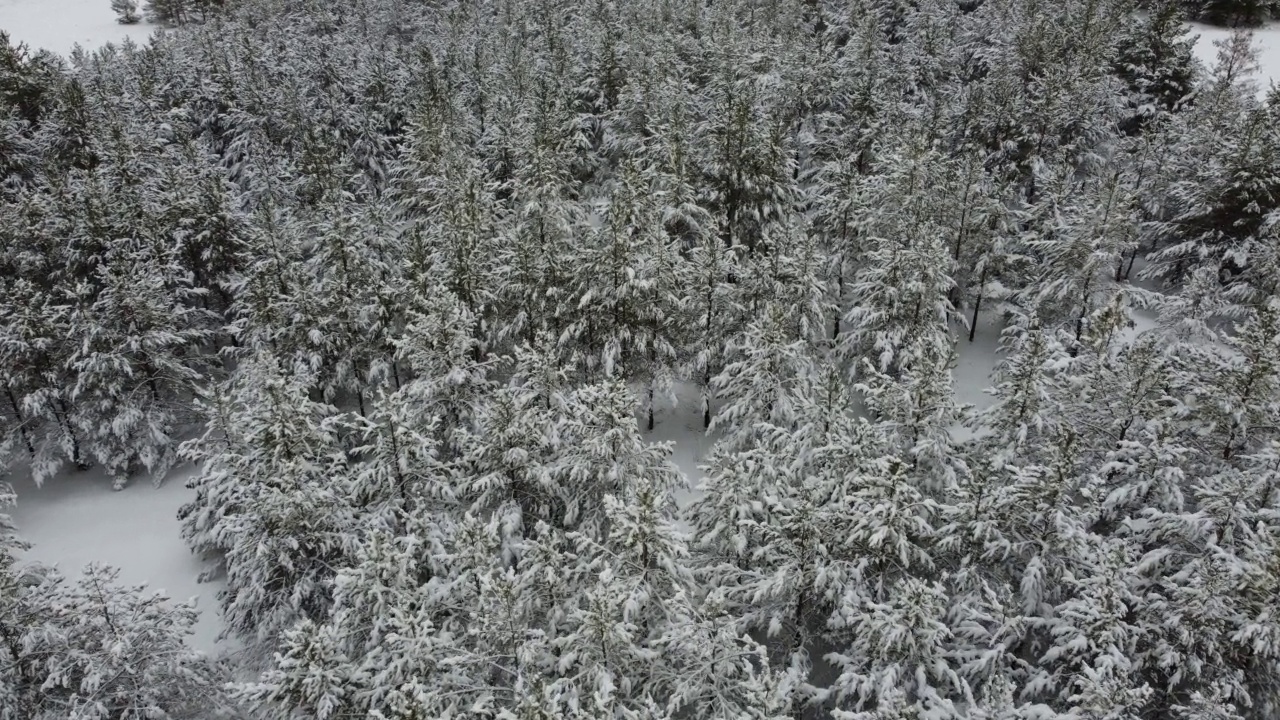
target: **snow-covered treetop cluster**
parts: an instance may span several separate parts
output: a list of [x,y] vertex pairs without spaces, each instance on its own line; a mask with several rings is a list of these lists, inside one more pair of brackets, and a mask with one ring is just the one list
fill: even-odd
[[[220,15],[154,41],[61,60],[0,46],[0,455],[47,480],[64,467],[98,465],[118,479],[196,461],[195,500],[182,511],[187,542],[226,575],[222,614],[245,650],[234,672],[183,650],[191,612],[115,586],[104,569],[75,584],[16,563],[21,541],[0,523],[0,719],[241,717],[328,720],[695,718],[1267,720],[1280,714],[1280,98],[1257,99],[1247,36],[1226,43],[1212,72],[1194,64],[1175,3],[1140,13],[1126,0],[358,0],[244,0]],[[695,493],[668,446],[645,441],[656,402],[691,387],[716,442]],[[951,372],[979,326],[1004,328],[989,407],[960,404]]]

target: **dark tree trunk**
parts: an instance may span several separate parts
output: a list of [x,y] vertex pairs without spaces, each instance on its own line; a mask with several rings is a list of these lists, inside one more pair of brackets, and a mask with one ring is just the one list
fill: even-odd
[[11,406],[15,415],[22,439],[30,454],[35,455],[34,446],[27,429],[25,425],[25,421],[11,388],[6,388],[6,392]]
[[80,471],[88,470],[90,466],[83,459],[81,455],[80,442],[69,422],[69,411],[64,401],[58,400],[61,412],[58,416],[59,423],[71,442],[72,448],[72,461]]
[[654,390],[652,381],[651,379],[647,393],[648,397],[647,418],[647,430],[652,432],[655,426],[654,411]]
[[985,266],[980,276],[973,312],[968,339],[972,344],[976,335],[976,325],[984,293],[985,282],[987,274],[987,270]]

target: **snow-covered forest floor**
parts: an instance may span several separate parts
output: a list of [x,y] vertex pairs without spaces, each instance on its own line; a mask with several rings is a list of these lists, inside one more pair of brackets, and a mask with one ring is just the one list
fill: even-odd
[[185,486],[190,471],[176,470],[160,487],[142,478],[116,492],[100,472],[90,471],[79,473],[69,472],[37,487],[26,472],[11,480],[19,500],[12,514],[19,531],[32,545],[28,559],[53,565],[72,575],[91,563],[104,563],[121,569],[121,581],[128,584],[145,584],[176,599],[196,598],[202,616],[190,641],[197,648],[214,654],[222,648],[214,641],[221,629],[216,610],[217,583],[197,583],[202,566],[181,540],[177,511],[193,494]]
[[13,41],[25,43],[32,49],[47,49],[66,56],[77,44],[90,52],[109,43],[118,43],[127,38],[143,44],[157,28],[147,23],[128,25],[119,24],[107,0],[0,0],[0,29],[8,33]]

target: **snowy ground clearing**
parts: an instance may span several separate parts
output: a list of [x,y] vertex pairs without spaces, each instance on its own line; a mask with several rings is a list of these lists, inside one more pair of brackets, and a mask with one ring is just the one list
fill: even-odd
[[[1255,79],[1260,93],[1266,92],[1272,82],[1280,83],[1280,23],[1253,30],[1254,46],[1260,50],[1259,62],[1260,66],[1259,74]],[[1207,66],[1211,67],[1216,63],[1217,49],[1213,43],[1218,40],[1225,39],[1231,35],[1232,29],[1211,26],[1200,23],[1190,23],[1191,32],[1199,36],[1194,48],[1194,55]]]
[[[674,442],[672,460],[690,481],[690,488],[677,494],[677,502],[683,509],[702,493],[698,488],[705,476],[698,466],[705,460],[716,439],[704,430],[699,387],[690,383],[678,383],[674,390],[674,404],[671,397],[661,396],[655,398],[655,424],[653,432],[644,432],[645,438],[652,442]],[[643,424],[644,420],[638,414],[637,421]]]
[[19,500],[12,514],[21,536],[34,545],[27,555],[29,560],[55,565],[68,577],[75,577],[86,564],[96,562],[118,567],[122,584],[147,584],[150,589],[161,590],[177,601],[195,597],[202,615],[190,643],[196,648],[215,655],[222,647],[214,642],[221,627],[216,608],[217,584],[198,584],[201,562],[190,553],[181,537],[176,512],[194,493],[185,486],[190,470],[177,470],[158,488],[145,478],[137,478],[122,491],[113,491],[111,482],[94,471],[59,476],[39,488],[26,476],[6,478],[13,486]]
[[0,30],[7,32],[14,43],[26,43],[32,51],[43,48],[67,56],[77,43],[89,50],[95,50],[108,43],[117,43],[129,38],[143,44],[157,27],[144,23],[128,26],[117,23],[108,0],[0,0]]
[[974,340],[971,344],[967,339],[968,330],[957,325],[952,329],[957,338],[956,350],[957,354],[956,364],[953,370],[953,383],[958,403],[971,405],[979,409],[989,406],[993,399],[985,391],[991,387],[991,373],[998,361],[1000,335],[1004,327],[1003,321],[997,313],[979,313]]

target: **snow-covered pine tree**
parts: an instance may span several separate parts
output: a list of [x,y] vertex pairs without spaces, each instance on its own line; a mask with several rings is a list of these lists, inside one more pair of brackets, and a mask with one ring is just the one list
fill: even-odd
[[830,294],[826,276],[829,256],[822,246],[820,238],[801,217],[788,213],[767,228],[762,235],[760,252],[743,263],[743,275],[738,293],[747,318],[754,318],[772,306],[785,312],[783,320],[787,334],[804,342],[820,354],[830,347],[825,334],[836,311],[836,304]]
[[[713,399],[710,383],[724,363],[723,347],[739,320],[731,280],[735,279],[735,255],[719,238],[717,221],[705,198],[699,162],[699,145],[692,129],[697,119],[697,93],[677,50],[663,45],[661,66],[671,75],[656,85],[646,120],[651,127],[650,136],[640,150],[647,161],[643,170],[653,189],[657,212],[670,243],[661,257],[668,263],[663,274],[677,284],[678,308],[667,308],[668,313],[678,310],[683,326],[675,360],[678,372],[699,385],[705,426],[711,423]],[[678,250],[679,261],[670,253]]]
[[1003,359],[999,361],[994,372],[992,393],[996,399],[990,407],[976,416],[978,433],[990,433],[990,446],[997,456],[1005,458],[1016,457],[1023,453],[1039,453],[1042,449],[1036,439],[1057,436],[1067,421],[1060,409],[1062,402],[1063,370],[1069,363],[1069,355],[1056,334],[1043,328],[1037,320],[1031,319],[1025,323],[1015,323],[1004,330],[1001,342]]
[[735,257],[733,252],[704,225],[696,225],[691,232],[693,246],[689,253],[689,260],[694,276],[690,284],[688,308],[692,322],[688,372],[699,385],[704,429],[711,425],[716,398],[713,383],[726,364],[725,347],[734,334],[741,317],[740,306],[736,300],[732,280],[735,276]]
[[948,241],[952,258],[955,283],[952,298],[957,311],[965,311],[970,327],[971,340],[976,333],[977,320],[984,302],[990,302],[989,291],[1013,261],[1007,254],[1013,220],[1008,204],[1009,189],[997,181],[985,166],[985,155],[980,148],[970,145],[961,148],[957,153],[958,157],[944,160],[939,168],[945,192],[930,205],[940,226],[947,228],[951,236]]
[[91,564],[73,584],[52,572],[24,590],[21,602],[34,608],[38,623],[14,640],[23,651],[14,660],[20,673],[32,673],[29,701],[18,705],[35,718],[71,718],[93,720],[117,717],[228,718],[236,716],[221,695],[226,676],[218,666],[187,645],[198,615],[192,602],[171,604],[162,592],[148,592],[144,586],[120,587],[116,570]]
[[1043,274],[1032,286],[1038,294],[1024,305],[1037,308],[1042,321],[1070,329],[1075,344],[1081,342],[1088,318],[1113,294],[1118,267],[1136,245],[1138,236],[1136,201],[1130,189],[1133,181],[1118,169],[1110,169],[1083,188],[1073,188],[1062,197],[1063,184],[1072,182],[1065,178],[1054,181],[1040,179],[1042,202],[1050,206],[1048,224],[1029,236],[1026,241]]
[[228,328],[238,346],[250,351],[262,350],[283,357],[300,357],[311,365],[316,354],[309,333],[310,312],[321,305],[306,294],[311,285],[306,280],[301,259],[303,227],[292,212],[267,195],[257,203],[247,240],[247,261],[241,271],[233,276],[229,288],[234,300],[231,309],[233,320]]
[[785,429],[793,427],[796,420],[798,393],[818,372],[818,360],[805,339],[796,336],[796,326],[789,317],[795,309],[770,300],[758,310],[735,344],[725,350],[731,360],[711,383],[716,396],[724,403],[710,424],[710,431],[725,435],[718,444],[730,451],[750,447],[761,429],[769,426]]
[[6,437],[0,444],[3,458],[29,457],[33,478],[41,484],[54,475],[67,461],[78,467],[86,467],[90,458],[78,427],[73,423],[69,395],[71,382],[65,360],[72,350],[66,340],[69,330],[69,308],[28,279],[15,275],[15,280],[0,291],[0,315],[4,321],[0,326],[0,357],[4,389],[0,414],[6,421]]
[[[933,558],[939,566],[947,569],[942,581],[950,597],[945,613],[952,638],[951,657],[961,678],[972,688],[981,717],[1018,717],[1014,709],[1034,704],[1015,701],[1014,695],[1021,690],[1029,672],[1035,668],[1035,657],[1023,651],[1030,632],[1019,597],[1022,563],[1005,525],[1010,509],[1003,491],[1011,480],[1008,470],[979,443],[972,443],[963,450],[965,472],[960,473],[940,508]],[[1034,710],[1049,713],[1049,706],[1041,704]]]
[[833,340],[838,338],[842,329],[841,318],[845,304],[845,287],[854,275],[861,259],[870,248],[864,247],[868,222],[872,216],[867,210],[873,180],[860,170],[856,160],[840,155],[821,164],[815,172],[814,182],[817,186],[814,196],[815,229],[822,234],[825,247],[832,257],[828,280],[832,287],[838,311],[829,334]]
[[222,322],[229,322],[232,299],[229,287],[234,277],[242,272],[249,250],[247,243],[249,219],[241,206],[240,190],[230,182],[206,143],[179,137],[174,142],[158,177],[152,179],[145,199],[148,211],[156,220],[159,232],[172,239],[179,248],[174,254],[182,268],[191,273],[191,285],[202,293],[195,299],[201,308],[223,314]]
[[[510,194],[510,187],[503,185],[505,178],[495,179],[487,157],[494,137],[482,137],[489,101],[485,96],[469,99],[467,94],[445,89],[444,68],[435,62],[425,67],[425,95],[415,112],[400,156],[393,170],[393,195],[404,223],[401,233],[413,275],[444,281],[476,320],[481,352],[500,352],[510,346],[505,342],[494,346],[506,311],[497,304],[503,294],[499,274],[506,271],[499,261],[508,250],[503,244],[506,228],[505,209],[498,196]],[[468,79],[481,87],[466,88],[467,92],[488,93],[490,77]],[[466,102],[477,103],[478,118],[469,113]],[[474,63],[480,63],[489,49],[478,49]],[[500,153],[510,162],[510,147]],[[449,32],[463,32],[455,24]]]
[[70,169],[91,170],[101,162],[100,148],[102,142],[93,135],[92,129],[95,118],[90,108],[91,96],[79,79],[69,79],[59,90],[56,104],[38,132],[41,142],[46,143],[47,165],[55,175]]
[[934,494],[948,489],[955,481],[958,452],[952,437],[952,429],[965,418],[964,412],[955,399],[951,368],[954,361],[951,355],[929,357],[929,353],[920,352],[920,360],[907,367],[896,379],[865,362],[861,382],[855,386],[861,395],[869,416],[877,422],[890,440],[889,451],[916,465],[923,484]]
[[12,39],[7,31],[0,35],[0,58],[2,62],[0,100],[19,119],[31,124],[37,124],[51,107],[58,88],[62,81],[60,76],[65,68],[64,59],[48,51],[34,51],[26,44]]
[[738,30],[732,4],[711,7],[709,38],[715,38],[706,47],[708,81],[700,96],[704,105],[699,111],[701,122],[694,130],[709,201],[718,216],[720,239],[728,249],[740,248],[747,258],[757,252],[764,227],[789,209],[796,199],[794,148],[790,147],[777,106],[783,100],[769,82],[772,69],[769,56],[746,45],[751,36]]
[[948,354],[953,343],[950,332],[950,322],[958,317],[950,298],[954,283],[951,270],[952,262],[935,228],[927,225],[887,229],[896,236],[874,237],[875,249],[869,253],[865,266],[848,287],[848,296],[851,307],[844,315],[839,353],[848,362],[858,364],[866,357],[880,371],[896,376],[912,365]]
[[540,522],[551,523],[565,513],[563,491],[552,475],[552,463],[560,452],[561,438],[560,429],[566,416],[568,386],[564,370],[557,365],[554,339],[544,333],[537,348],[523,346],[516,349],[516,369],[508,385],[495,389],[478,410],[474,427],[464,431],[462,463],[465,468],[459,494],[476,517],[495,518],[508,554],[515,553],[512,543],[517,543]]
[[[814,655],[847,647],[849,626],[860,603],[871,596],[883,601],[882,589],[904,571],[930,572],[929,550],[937,504],[920,493],[908,464],[888,456],[890,444],[877,427],[853,416],[853,405],[836,371],[806,382],[796,422],[786,428],[757,421],[752,445],[742,449],[719,445],[709,461],[705,493],[689,510],[702,553],[704,582],[719,588],[744,627],[769,638],[770,654],[798,683],[792,711],[797,712],[808,701],[833,700],[841,693],[824,684],[813,687],[819,662]],[[861,651],[850,649],[850,662],[860,662]]]
[[[522,563],[524,572],[536,577],[553,571],[559,581],[549,594],[547,612],[549,648],[556,660],[550,681],[556,695],[571,708],[581,708],[598,717],[623,717],[665,700],[672,689],[666,685],[682,678],[670,665],[679,657],[665,655],[663,639],[691,615],[690,598],[696,592],[684,540],[672,524],[673,502],[669,477],[631,475],[624,470],[619,496],[606,495],[600,510],[608,533],[597,541],[576,531],[559,540],[554,529],[547,527],[532,540]],[[560,560],[556,571],[544,564]],[[679,709],[674,701],[669,709]]]
[[359,204],[350,195],[340,195],[331,203],[322,204],[308,234],[313,239],[302,248],[307,289],[301,291],[310,302],[299,310],[306,311],[305,328],[310,350],[306,357],[324,401],[353,406],[363,414],[366,395],[392,380],[388,371],[391,364],[387,306],[393,291],[384,285],[390,280],[396,257],[387,237],[389,229],[379,218],[376,202],[370,198]]
[[303,620],[284,632],[273,664],[258,681],[239,685],[236,693],[266,718],[288,718],[304,712],[315,718],[336,718],[348,714],[410,718],[435,716],[485,700],[492,692],[483,684],[484,670],[469,660],[468,648],[474,641],[460,624],[476,619],[480,579],[491,563],[490,546],[477,547],[486,557],[470,556],[466,538],[488,539],[483,526],[455,534],[445,525],[438,525],[427,515],[405,515],[397,531],[378,527],[356,542],[350,566],[338,569],[333,582],[334,605],[324,618]]
[[810,656],[830,616],[830,594],[838,591],[848,572],[842,559],[829,550],[839,541],[832,534],[848,520],[843,502],[822,502],[829,499],[823,482],[807,480],[804,474],[807,464],[801,461],[788,462],[784,454],[790,447],[787,431],[776,430],[758,441],[755,447],[737,452],[715,451],[707,464],[706,492],[688,510],[699,544],[702,582],[716,590],[736,627],[767,639],[772,660],[798,674],[797,681],[807,681],[813,662]]
[[1148,13],[1134,18],[1121,36],[1115,61],[1115,71],[1128,85],[1128,117],[1122,121],[1122,128],[1129,133],[1141,132],[1162,114],[1179,111],[1193,92],[1195,76],[1192,60],[1193,39],[1186,37],[1182,8],[1176,0],[1159,0]]
[[177,460],[177,442],[185,420],[175,411],[184,404],[194,382],[207,374],[207,344],[213,327],[209,313],[192,306],[200,290],[190,287],[189,278],[171,255],[145,247],[132,247],[121,241],[102,260],[95,279],[100,288],[94,295],[82,298],[69,317],[70,330],[81,341],[67,360],[76,380],[69,395],[75,406],[73,418],[88,454],[95,458],[113,479],[117,488],[123,485],[135,467],[141,466],[160,480]]
[[1236,28],[1257,26],[1274,17],[1278,9],[1273,0],[1184,0],[1192,17],[1207,23]]
[[[1060,619],[1058,607],[1074,598],[1073,579],[1092,577],[1097,554],[1088,531],[1097,521],[1096,503],[1090,503],[1083,489],[1088,481],[1088,467],[1081,464],[1080,450],[1070,429],[1062,429],[1056,438],[1048,439],[1049,446],[1040,463],[1005,468],[1007,481],[1000,487],[992,509],[997,517],[1008,518],[1002,528],[1007,545],[993,549],[1012,572],[1010,587],[1017,602],[1016,618],[1021,626],[1017,656],[1022,659],[1043,657],[1059,643],[1052,630]],[[1045,703],[1059,707],[1068,700],[1076,675],[1057,676],[1054,666],[1033,661],[1022,666],[1022,697],[1028,701]]]
[[[498,280],[503,291],[499,300],[504,323],[496,330],[499,340],[514,344],[531,339],[538,330],[549,330],[558,336],[563,331],[569,295],[569,277],[564,260],[575,256],[573,239],[587,224],[579,178],[574,173],[583,137],[563,79],[552,73],[550,60],[536,66],[536,76],[510,80],[534,85],[529,97],[512,97],[519,107],[513,109],[511,147],[504,149],[507,170],[503,171],[501,195],[507,198],[510,212],[503,214],[507,221],[500,232],[496,256],[504,273]],[[524,73],[529,69],[522,66],[510,71]],[[551,22],[555,13],[551,13],[540,22]]]
[[144,11],[148,22],[172,25],[178,25],[188,21],[192,0],[144,0]]
[[352,501],[370,524],[395,526],[397,510],[409,513],[422,512],[452,505],[454,498],[452,463],[440,459],[445,442],[439,437],[442,423],[431,406],[420,402],[410,389],[400,392],[382,391],[371,397],[365,414],[348,413],[335,417],[331,426],[353,446],[345,451],[354,461],[350,477]]
[[[776,717],[787,702],[780,678],[766,667],[751,667],[751,663],[764,661],[758,646],[734,632],[735,624],[728,618],[706,616],[715,606],[698,604],[699,588],[690,567],[684,536],[675,527],[674,493],[686,481],[666,456],[669,447],[645,446],[646,460],[595,462],[608,470],[612,487],[595,510],[601,517],[596,526],[580,523],[584,530],[565,533],[544,525],[532,538],[519,564],[521,575],[556,579],[547,584],[550,647],[557,658],[551,688],[570,707],[592,707],[596,715],[627,717],[651,704],[666,705],[666,712],[697,717]],[[610,428],[599,440],[624,448],[639,441],[629,413],[607,422],[621,422],[631,429],[612,439],[619,432]],[[579,393],[604,392],[609,396],[592,404],[611,406],[626,396],[624,387],[615,383],[603,388],[586,387]],[[572,422],[565,427],[568,456],[576,433]]]
[[[1139,564],[1145,584],[1144,602],[1133,609],[1152,640],[1147,651],[1139,653],[1155,683],[1157,708],[1217,707],[1222,716],[1265,717],[1277,708],[1274,675],[1274,620],[1259,605],[1260,599],[1275,591],[1275,447],[1240,458],[1239,468],[1229,468],[1190,482],[1189,503],[1197,509],[1178,512],[1149,511],[1144,521],[1132,523],[1132,538],[1141,543],[1144,553]],[[1197,695],[1213,697],[1213,702],[1189,702]]]
[[[1208,515],[1215,518],[1219,533],[1218,541],[1225,547],[1234,547],[1231,575],[1240,583],[1233,588],[1237,617],[1231,638],[1239,654],[1229,667],[1243,682],[1252,705],[1245,714],[1262,718],[1280,710],[1280,689],[1276,681],[1276,668],[1280,658],[1280,625],[1272,610],[1272,599],[1280,589],[1280,474],[1280,444],[1273,439],[1239,460],[1242,468],[1235,480],[1221,483],[1222,494],[1211,500],[1203,487],[1199,498]],[[1230,519],[1239,522],[1238,535],[1229,526]]]
[[1219,273],[1213,267],[1201,267],[1190,272],[1176,293],[1133,291],[1133,296],[1156,313],[1155,335],[1174,347],[1217,343],[1227,326],[1225,321],[1239,315],[1240,309],[1228,296]]
[[682,294],[687,286],[687,268],[679,250],[679,240],[669,239],[656,201],[652,179],[636,162],[625,162],[601,212],[600,226],[587,236],[577,255],[573,294],[577,305],[568,313],[571,320],[560,337],[567,360],[588,378],[625,377],[644,383],[648,423],[652,424],[653,394],[659,384],[670,387],[673,367],[682,341],[674,324],[682,317]]
[[1274,159],[1280,151],[1280,133],[1276,133],[1272,111],[1256,107],[1241,112],[1237,119],[1229,118],[1229,128],[1219,128],[1216,134],[1200,140],[1208,154],[1170,189],[1172,207],[1176,209],[1162,226],[1161,249],[1153,255],[1154,264],[1149,272],[1177,281],[1196,267],[1210,267],[1228,279],[1247,267],[1253,246],[1266,242],[1268,214],[1276,209],[1276,198],[1280,196],[1280,178],[1274,174]]
[[841,671],[821,696],[835,702],[837,708],[858,710],[893,703],[895,693],[903,693],[902,701],[921,710],[932,707],[942,713],[956,695],[963,697],[966,689],[947,648],[951,633],[946,621],[945,590],[933,577],[936,567],[933,554],[939,505],[921,489],[926,484],[908,464],[886,452],[860,462],[855,475],[843,481],[845,532],[839,537],[837,554],[852,568],[840,592],[829,596],[833,614],[828,623],[831,649],[825,659]]
[[230,380],[204,394],[200,406],[209,421],[203,437],[182,444],[183,457],[199,464],[200,473],[189,482],[197,497],[180,509],[184,538],[192,550],[217,564],[203,576],[207,579],[225,574],[227,587],[219,594],[227,633],[243,637],[253,650],[268,650],[280,633],[302,618],[318,619],[329,609],[332,575],[349,555],[359,529],[355,504],[360,498],[350,480],[347,454],[332,426],[333,408],[308,399],[309,379],[297,368],[290,369],[271,356],[259,354],[247,358]]
[[550,469],[564,514],[555,520],[555,527],[573,530],[589,538],[600,538],[609,526],[603,503],[607,496],[624,496],[631,484],[643,479],[664,494],[688,482],[669,459],[671,448],[667,445],[649,443],[642,436],[635,420],[636,398],[622,380],[608,380],[598,384],[583,386],[566,397],[566,417],[558,432],[561,450],[553,461]]
[[1146,638],[1141,627],[1135,627],[1131,620],[1133,610],[1142,603],[1135,592],[1137,583],[1133,573],[1134,553],[1125,541],[1098,541],[1090,538],[1092,565],[1077,576],[1063,577],[1063,583],[1072,596],[1054,608],[1053,617],[1045,621],[1045,628],[1054,640],[1052,646],[1039,658],[1045,669],[1033,682],[1058,691],[1060,699],[1070,711],[1084,718],[1132,717],[1148,710],[1155,691],[1143,678],[1135,659]]
[[20,635],[37,622],[32,608],[19,603],[21,596],[31,584],[40,582],[41,576],[21,571],[18,565],[19,557],[31,547],[19,537],[8,511],[17,500],[9,483],[1,483],[0,488],[0,630],[3,634],[3,655],[7,660],[4,670],[0,672],[0,716],[5,720],[26,720],[17,714],[19,709],[33,702],[36,688],[31,685],[37,679],[32,672],[30,677],[17,663],[23,650],[18,641]]
[[454,159],[436,192],[439,196],[438,204],[428,209],[423,232],[423,249],[413,251],[425,257],[415,259],[416,266],[424,272],[431,263],[431,271],[440,275],[446,280],[447,286],[477,321],[481,340],[488,340],[484,331],[499,291],[497,259],[499,250],[495,243],[500,237],[497,231],[502,219],[491,184],[475,161],[464,158]]
[[408,411],[422,418],[434,417],[439,425],[434,434],[440,459],[447,462],[455,459],[462,451],[460,433],[466,433],[474,423],[490,381],[491,358],[481,357],[476,318],[457,296],[437,285],[438,275],[416,273],[409,302],[402,309],[406,321],[399,337],[393,338],[396,354],[392,369],[400,388],[396,394]]
[[[1165,512],[1179,512],[1183,507],[1186,476],[1194,455],[1182,436],[1176,395],[1169,392],[1177,383],[1175,352],[1162,347],[1156,336],[1149,334],[1114,349],[1107,349],[1075,366],[1079,368],[1068,381],[1074,400],[1064,407],[1065,418],[1076,428],[1085,451],[1094,458],[1090,463],[1099,463],[1094,491],[1101,502],[1101,531],[1139,516],[1150,507]],[[1104,412],[1101,398],[1109,398],[1106,404],[1113,412]]]
[[[878,717],[911,717],[923,714],[941,718],[963,717],[950,697],[966,695],[967,688],[948,662],[950,632],[944,620],[946,595],[942,585],[907,577],[888,584],[882,600],[850,603],[856,608],[843,613],[832,623],[855,638],[854,645],[842,653],[833,653],[828,657],[842,670],[833,687],[841,705],[858,709],[874,708]],[[833,717],[844,719],[865,717],[859,713],[840,708],[834,711]]]
[[117,16],[117,22],[124,24],[137,24],[142,18],[137,0],[111,0],[111,7]]
[[1271,299],[1238,325],[1236,334],[1225,341],[1225,347],[1215,345],[1183,348],[1180,384],[1186,394],[1184,402],[1188,405],[1190,432],[1202,444],[1207,461],[1232,462],[1237,455],[1246,454],[1275,437],[1280,422],[1280,349],[1275,341],[1280,314],[1280,303]]
[[670,660],[670,664],[659,668],[665,687],[670,689],[666,706],[700,719],[797,720],[794,701],[802,668],[770,666],[767,647],[742,632],[736,619],[724,611],[724,602],[713,593],[698,605],[696,614],[673,625],[661,642],[664,660]]
[[883,22],[889,8],[882,8],[873,2],[858,2],[845,13],[832,13],[827,38],[832,46],[840,46],[839,38],[848,37],[848,52],[839,52],[833,62],[832,94],[829,107],[818,107],[813,163],[817,190],[814,205],[819,214],[819,229],[833,239],[832,250],[843,254],[850,271],[860,260],[856,225],[863,222],[862,209],[873,204],[858,197],[870,190],[880,167],[879,147],[890,135],[903,109],[900,103],[909,66],[893,56],[894,48]]

